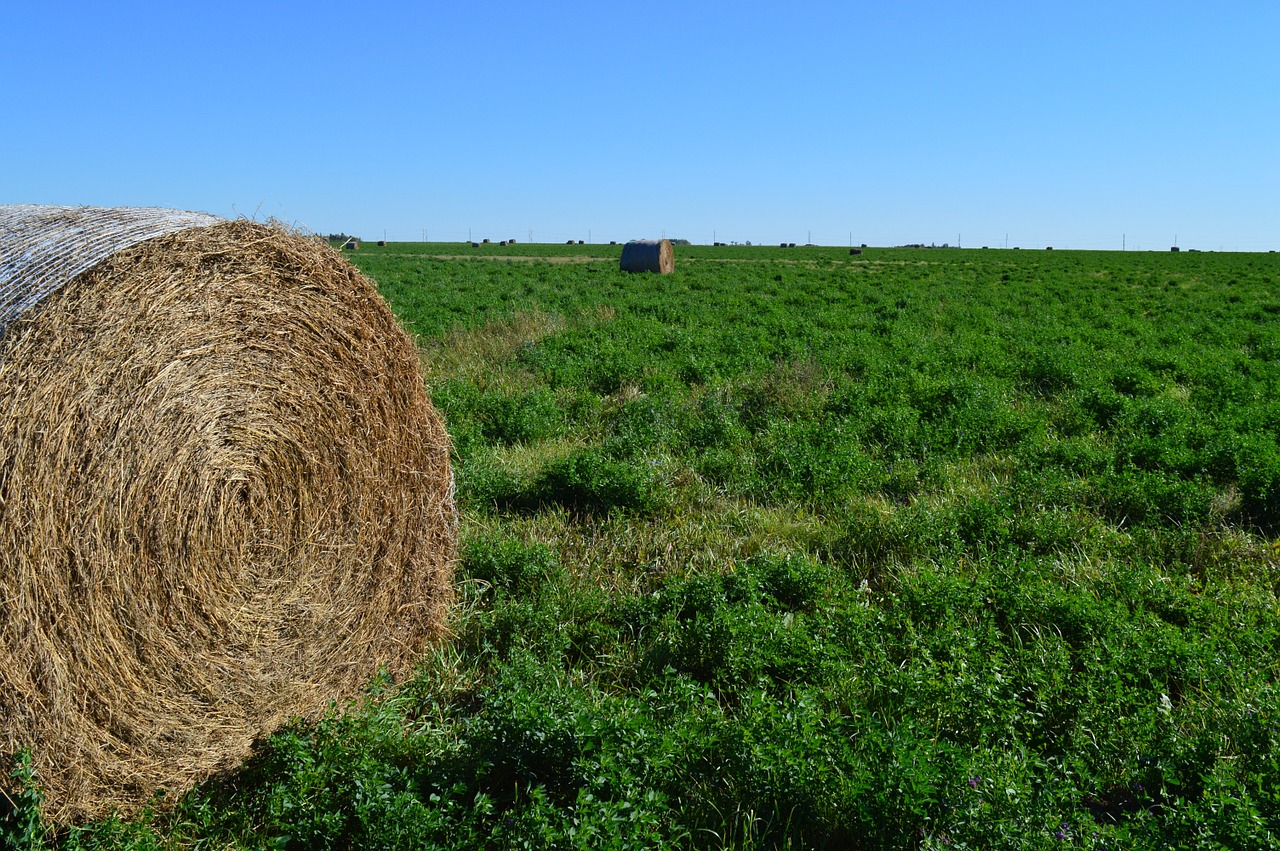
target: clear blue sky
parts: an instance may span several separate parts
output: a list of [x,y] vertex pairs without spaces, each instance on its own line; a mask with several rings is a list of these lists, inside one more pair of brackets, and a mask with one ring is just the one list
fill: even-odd
[[660,236],[729,241],[897,244],[911,242],[1030,247],[1127,248],[1280,249],[1280,4],[1273,2],[813,2],[497,3],[493,2],[275,3],[68,3],[16,0],[3,13],[0,203],[155,205],[284,220],[319,232],[342,231],[391,240],[493,238],[608,241]]

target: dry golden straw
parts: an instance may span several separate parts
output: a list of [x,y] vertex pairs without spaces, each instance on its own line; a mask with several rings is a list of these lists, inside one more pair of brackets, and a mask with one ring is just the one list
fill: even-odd
[[627,272],[652,272],[662,274],[671,274],[674,270],[674,255],[671,242],[665,238],[660,240],[634,240],[624,244],[620,260],[620,270]]
[[54,822],[81,821],[117,809],[128,814],[163,789],[176,793],[245,757],[252,742],[294,717],[316,717],[333,701],[354,697],[382,665],[400,676],[441,632],[451,592],[457,538],[446,432],[425,391],[415,348],[371,283],[326,246],[274,227],[239,221],[178,230],[112,253],[9,321],[0,351],[0,752],[29,748]]

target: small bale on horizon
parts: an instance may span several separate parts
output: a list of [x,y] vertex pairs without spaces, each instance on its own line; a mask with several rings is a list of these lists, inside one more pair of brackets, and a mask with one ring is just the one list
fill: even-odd
[[674,254],[671,243],[667,238],[659,240],[633,240],[624,245],[620,260],[620,270],[626,272],[652,272],[660,274],[671,274],[674,270]]

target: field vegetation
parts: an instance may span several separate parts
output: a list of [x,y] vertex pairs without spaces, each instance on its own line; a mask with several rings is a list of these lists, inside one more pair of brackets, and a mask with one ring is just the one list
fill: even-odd
[[34,812],[38,777],[7,816],[6,835],[70,847],[439,848],[1263,848],[1280,846],[1280,268],[1276,255],[906,250],[750,247],[680,248],[672,276],[620,274],[617,246],[368,244],[348,256],[372,276],[420,343],[429,387],[452,432],[463,542],[453,634],[407,682],[373,681],[364,702],[273,736],[242,769],[197,788],[172,810],[47,836]]

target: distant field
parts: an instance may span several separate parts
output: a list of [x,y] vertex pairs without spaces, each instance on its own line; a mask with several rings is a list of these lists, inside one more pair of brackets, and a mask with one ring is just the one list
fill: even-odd
[[247,768],[188,797],[171,817],[98,825],[63,840],[81,847],[172,842],[276,847],[1117,848],[1280,846],[1280,259],[1274,254],[871,249],[853,258],[847,248],[679,247],[672,276],[620,274],[617,246],[368,244],[346,256],[373,277],[421,344],[428,385],[452,432],[464,537],[455,634],[409,683],[372,685],[379,702],[275,736]]

